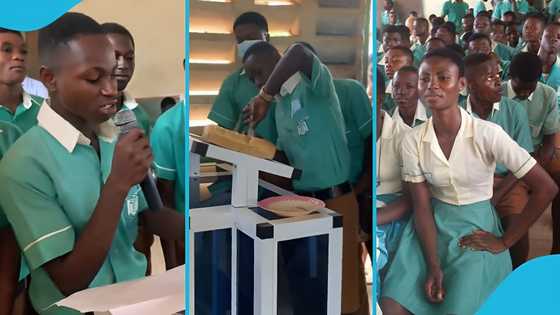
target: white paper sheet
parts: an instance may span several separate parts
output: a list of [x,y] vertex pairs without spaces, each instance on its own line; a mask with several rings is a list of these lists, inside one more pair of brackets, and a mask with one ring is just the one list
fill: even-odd
[[184,265],[168,271],[164,273],[140,279],[101,287],[84,290],[76,293],[56,303],[56,305],[71,308],[81,312],[95,312],[104,313],[115,315],[170,315],[185,310],[185,267]]

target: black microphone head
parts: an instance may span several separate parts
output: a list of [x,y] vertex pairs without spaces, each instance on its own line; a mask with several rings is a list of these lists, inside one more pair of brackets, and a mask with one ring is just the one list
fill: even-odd
[[137,122],[136,117],[133,111],[128,109],[123,109],[118,112],[117,112],[113,118],[113,120],[115,124],[120,130],[119,134],[122,135],[127,133],[131,130],[135,128],[139,128],[139,126]]

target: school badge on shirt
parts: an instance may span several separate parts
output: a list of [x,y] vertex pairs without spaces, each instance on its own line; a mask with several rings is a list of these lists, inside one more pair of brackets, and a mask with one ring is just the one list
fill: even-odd
[[139,202],[138,191],[137,190],[136,192],[129,194],[126,199],[127,212],[129,216],[135,216],[138,212],[138,206]]

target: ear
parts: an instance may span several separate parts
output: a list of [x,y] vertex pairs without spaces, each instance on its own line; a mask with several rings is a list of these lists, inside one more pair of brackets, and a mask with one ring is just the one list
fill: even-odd
[[463,76],[464,77],[460,77],[458,82],[460,90],[462,91],[463,90],[467,87],[467,82],[465,77]]
[[39,76],[40,80],[45,86],[49,92],[50,95],[52,92],[56,92],[56,79],[53,70],[46,66],[42,65],[39,72]]

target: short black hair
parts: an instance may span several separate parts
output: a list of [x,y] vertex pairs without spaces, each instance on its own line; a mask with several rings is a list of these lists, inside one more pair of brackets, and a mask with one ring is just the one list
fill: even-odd
[[479,53],[475,53],[467,56],[464,58],[464,62],[466,74],[472,73],[473,72],[475,68],[484,63],[488,62],[493,61],[493,59],[490,55],[486,54]]
[[108,34],[119,34],[127,36],[130,40],[134,48],[135,44],[134,39],[132,35],[129,30],[120,24],[111,22],[112,23],[105,23],[101,24],[101,26],[107,35]]
[[514,12],[512,11],[508,11],[504,13],[503,16],[503,17],[508,16],[510,15],[514,17],[514,21],[516,18],[516,16]]
[[470,14],[467,14],[461,18],[464,19],[470,18],[474,19],[474,15]]
[[251,11],[243,13],[235,19],[233,26],[233,29],[241,25],[246,25],[251,24],[255,25],[262,31],[268,32],[268,23],[265,17],[261,14],[257,12]]
[[397,27],[401,36],[402,40],[406,41],[410,41],[410,35],[411,37],[410,31],[407,26],[403,25],[398,25]]
[[43,65],[48,65],[52,62],[53,58],[51,58],[56,52],[59,46],[66,45],[71,41],[80,36],[87,35],[106,35],[101,25],[92,18],[84,14],[75,12],[70,12],[64,14],[52,23],[39,31],[38,42],[39,56],[40,60]]
[[161,100],[160,105],[161,107],[172,106],[176,104],[176,100],[172,97],[165,97]]
[[536,55],[531,53],[526,52],[522,52],[514,56],[511,62],[510,67],[510,78],[516,78],[524,82],[533,82],[538,81],[542,74],[542,62],[540,58]]
[[386,25],[382,30],[382,35],[392,33],[397,33],[401,34],[400,28],[396,25]]
[[464,63],[463,61],[463,57],[455,51],[451,49],[447,48],[439,48],[428,52],[426,54],[423,58],[421,63],[423,63],[427,60],[433,58],[439,58],[446,59],[450,61],[458,67],[459,71],[459,77],[464,77],[465,69]]
[[456,28],[454,23],[450,22],[446,22],[441,25],[438,26],[436,32],[440,29],[444,29],[453,34],[456,34]]
[[535,19],[539,20],[544,26],[546,23],[546,19],[541,13],[537,12],[531,12],[526,15],[525,23],[526,22],[530,19]]
[[409,15],[410,14],[414,16],[417,16],[417,11],[410,11]]
[[387,51],[396,50],[400,51],[403,53],[409,58],[411,62],[414,62],[414,56],[412,51],[408,48],[404,46],[396,46],[391,48]]
[[310,43],[303,41],[297,41],[293,43],[302,45],[306,48],[310,50],[314,55],[318,56],[318,54],[316,50]]
[[445,42],[440,38],[434,37],[429,38],[426,42],[426,44],[433,41],[439,41],[445,44]]
[[377,93],[381,93],[381,94],[385,93],[385,89],[386,89],[384,77],[383,72],[378,65],[377,70],[376,77],[376,81]]
[[487,11],[480,11],[476,16],[476,18],[482,17],[486,17],[490,19],[491,19],[491,14]]
[[12,33],[17,35],[21,38],[23,39],[23,36],[21,32],[15,30],[4,28],[0,28],[0,33]]
[[455,44],[447,45],[446,47],[451,50],[455,52],[463,58],[465,57],[465,52],[463,47],[458,44],[454,43]]
[[445,20],[441,17],[436,17],[433,22],[433,26],[441,25],[445,23]]
[[496,20],[492,22],[492,26],[503,26],[505,30],[506,23],[501,20]]
[[416,22],[419,23],[423,23],[427,26],[425,27],[429,27],[429,22],[426,18],[420,17],[418,18],[416,18]]
[[416,67],[412,66],[405,66],[403,67],[397,71],[396,71],[395,75],[397,73],[414,73],[418,74],[418,69]]
[[473,33],[472,35],[467,38],[467,43],[469,43],[473,41],[483,39],[487,41],[491,46],[492,42],[489,36],[483,33]]
[[279,54],[278,50],[271,44],[265,41],[261,41],[249,47],[243,57],[242,61],[244,62],[252,55],[254,55],[266,53],[275,54]]

